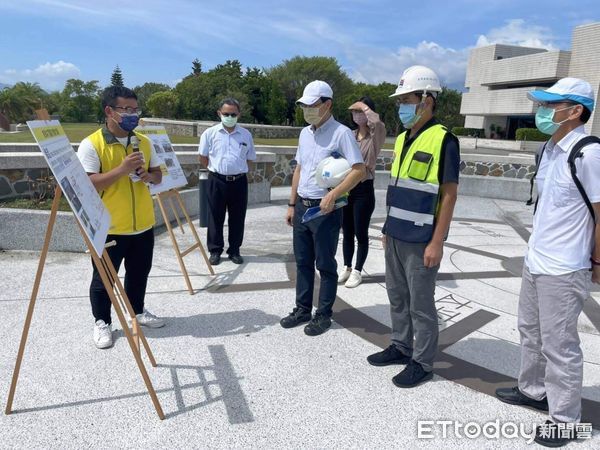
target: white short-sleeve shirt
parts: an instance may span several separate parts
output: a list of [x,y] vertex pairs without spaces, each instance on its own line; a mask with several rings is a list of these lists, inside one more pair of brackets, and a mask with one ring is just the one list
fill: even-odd
[[[90,139],[85,137],[80,143],[77,151],[77,155],[83,166],[86,173],[99,173],[101,168],[100,160],[97,152]],[[151,159],[148,167],[158,167],[161,165],[161,161],[158,157],[154,149],[152,145],[151,154]],[[114,137],[125,147],[127,143],[127,137],[124,138]]]
[[[540,162],[536,181],[539,201],[533,222],[533,230],[528,245],[528,250],[525,261],[532,274],[559,275],[590,268],[590,259],[594,243],[594,225],[592,217],[584,201],[573,180],[568,163],[568,157],[571,150],[578,141],[587,136],[582,125],[572,131],[557,143],[548,141]],[[583,156],[575,160],[577,174],[591,203],[600,203],[600,144],[590,144],[582,149]]]
[[297,152],[295,158],[300,167],[300,177],[298,189],[298,195],[303,198],[314,199],[319,199],[327,195],[328,190],[318,186],[315,177],[316,168],[320,161],[328,157],[335,151],[341,154],[351,166],[364,163],[360,149],[353,133],[349,128],[330,117],[323,125],[316,129],[312,126],[305,127],[301,132]]
[[238,125],[235,126],[234,130],[230,133],[224,128],[222,124],[218,124],[205,130],[202,134],[200,140],[198,153],[202,156],[209,157],[209,162],[208,169],[212,172],[218,173],[222,175],[236,175],[248,172],[248,160],[256,160],[256,154],[251,133],[246,129]]

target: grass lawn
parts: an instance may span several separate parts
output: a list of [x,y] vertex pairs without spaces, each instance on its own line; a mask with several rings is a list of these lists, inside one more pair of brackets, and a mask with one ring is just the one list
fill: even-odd
[[[95,123],[64,123],[62,125],[70,141],[74,143],[78,143],[101,126]],[[17,133],[0,133],[0,143],[31,143],[35,142],[29,130]],[[293,146],[298,146],[298,138],[284,139],[269,139],[257,138],[253,141],[258,145]],[[169,135],[173,144],[198,144],[200,137]],[[385,144],[384,149],[393,149],[393,144]]]
[[[52,203],[53,199],[51,198],[41,200],[22,198],[20,199],[14,199],[0,202],[0,208],[32,209],[41,210],[50,210]],[[59,211],[72,211],[66,199],[62,197],[59,203]]]

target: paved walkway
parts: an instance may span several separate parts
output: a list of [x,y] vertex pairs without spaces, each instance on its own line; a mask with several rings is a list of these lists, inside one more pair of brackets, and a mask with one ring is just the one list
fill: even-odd
[[[310,339],[301,329],[283,330],[277,321],[293,308],[295,272],[291,250],[291,230],[283,223],[287,189],[274,189],[274,202],[249,209],[243,254],[247,262],[239,267],[227,261],[216,267],[217,277],[210,277],[198,254],[186,257],[197,293],[189,296],[166,234],[159,235],[147,299],[149,310],[168,319],[168,327],[145,332],[160,367],[148,369],[167,417],[162,423],[157,417],[121,330],[112,350],[96,351],[91,340],[92,324],[87,292],[91,269],[88,255],[51,253],[42,283],[12,415],[0,415],[0,448],[147,448],[152,446],[172,448],[527,448],[524,438],[472,439],[455,437],[453,430],[444,439],[441,425],[434,428],[435,439],[417,439],[417,420],[439,421],[521,423],[529,432],[533,423],[543,423],[547,416],[528,409],[504,405],[489,395],[497,386],[511,386],[518,370],[517,300],[522,260],[531,223],[531,211],[520,203],[460,197],[441,268],[436,296],[442,330],[435,380],[412,390],[398,390],[390,382],[398,367],[374,368],[366,363],[366,356],[389,343],[389,312],[385,290],[383,252],[378,238],[383,218],[383,192],[379,192],[371,232],[372,243],[364,283],[356,289],[339,288],[334,327],[324,335]],[[24,252],[0,252],[0,341],[0,401],[4,407],[38,255]],[[578,323],[585,357],[584,394],[584,420],[600,422],[600,296],[594,292]],[[595,430],[593,439],[571,444],[577,448],[599,448],[600,438]]]

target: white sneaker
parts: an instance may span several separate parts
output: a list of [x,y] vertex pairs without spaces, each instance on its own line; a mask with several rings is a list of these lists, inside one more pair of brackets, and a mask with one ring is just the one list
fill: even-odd
[[352,271],[352,269],[347,267],[345,267],[338,277],[338,283],[345,283],[348,279],[349,278]]
[[93,335],[94,342],[97,348],[101,349],[110,348],[113,344],[112,333],[112,329],[110,324],[106,324],[103,320],[97,320],[95,324]]
[[145,326],[152,328],[159,328],[164,326],[165,324],[164,320],[154,315],[145,309],[144,309],[143,313],[136,315],[137,320],[140,325]]
[[345,287],[350,288],[354,288],[361,284],[362,282],[362,277],[361,272],[355,269],[350,273],[350,274],[345,284]]

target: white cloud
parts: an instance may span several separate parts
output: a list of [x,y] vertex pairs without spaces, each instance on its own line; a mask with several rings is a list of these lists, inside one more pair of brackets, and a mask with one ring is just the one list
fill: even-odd
[[507,21],[505,25],[501,27],[491,29],[486,35],[480,35],[477,40],[476,46],[478,47],[493,44],[503,44],[516,45],[528,47],[543,48],[550,50],[556,50],[554,43],[555,39],[549,28],[535,25],[529,25],[522,19],[513,19]]
[[64,84],[67,79],[80,77],[81,71],[77,66],[71,63],[60,60],[54,63],[46,62],[33,69],[25,69],[21,70],[13,69],[6,69],[0,73],[0,82],[9,84],[13,84],[20,81],[29,82],[38,82],[42,88],[49,90],[61,90]]
[[457,87],[464,81],[468,53],[468,49],[457,50],[444,47],[434,42],[422,41],[415,47],[404,46],[393,52],[379,52],[375,53],[361,52],[363,54],[372,54],[367,58],[353,58],[355,62],[352,78],[358,81],[373,83],[379,83],[385,81],[393,83],[397,82],[404,69],[412,65],[418,64],[430,67],[436,71],[440,77],[442,84]]
[[[347,49],[347,53],[352,63],[351,75],[354,80],[371,83],[378,83],[385,81],[396,83],[400,77],[403,70],[412,65],[418,64],[430,67],[436,71],[440,77],[442,84],[459,89],[463,88],[469,53],[472,48],[498,43],[556,50],[554,43],[556,40],[548,28],[540,26],[527,24],[523,19],[514,19],[506,22],[503,26],[491,29],[488,33],[478,36],[475,45],[457,49],[443,46],[435,42],[422,41],[414,47],[404,46],[395,51],[383,51],[375,48]],[[363,55],[369,55],[366,59]]]

